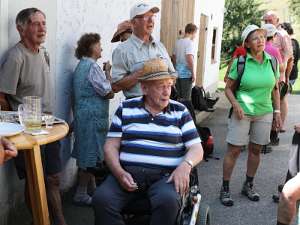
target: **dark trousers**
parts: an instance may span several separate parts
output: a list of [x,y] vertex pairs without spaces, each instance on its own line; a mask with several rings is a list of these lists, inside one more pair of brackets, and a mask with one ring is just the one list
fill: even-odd
[[183,99],[186,100],[191,100],[192,81],[192,79],[190,78],[178,78],[176,82],[176,88],[178,92],[178,97]]
[[156,225],[160,224],[169,225],[175,225],[177,217],[181,204],[181,200],[180,196],[176,191],[173,183],[166,183],[169,176],[169,174],[163,174],[159,171],[157,172],[153,169],[143,169],[135,171],[135,168],[131,168],[132,171],[127,171],[132,174],[133,178],[137,182],[139,189],[134,192],[127,192],[121,187],[115,177],[110,174],[107,178],[96,190],[93,197],[93,206],[95,214],[95,225],[125,225],[121,213],[123,208],[129,203],[134,204],[134,199],[135,199],[144,192],[150,201],[151,205],[151,216],[150,225]]

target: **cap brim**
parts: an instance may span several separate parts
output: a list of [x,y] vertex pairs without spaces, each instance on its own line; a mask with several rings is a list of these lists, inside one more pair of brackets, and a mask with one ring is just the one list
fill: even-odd
[[177,77],[177,73],[161,72],[158,73],[146,75],[137,79],[140,81],[145,81],[156,80],[167,79],[171,78],[172,79],[176,79]]

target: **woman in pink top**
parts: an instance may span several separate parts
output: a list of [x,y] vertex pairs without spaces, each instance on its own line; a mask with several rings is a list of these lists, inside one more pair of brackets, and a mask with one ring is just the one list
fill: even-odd
[[264,24],[262,27],[263,30],[264,28],[267,32],[267,39],[265,47],[265,52],[266,52],[270,55],[275,57],[277,60],[280,68],[281,66],[283,70],[284,69],[282,63],[282,58],[279,49],[273,44],[274,36],[275,36],[277,31],[276,27],[272,24]]

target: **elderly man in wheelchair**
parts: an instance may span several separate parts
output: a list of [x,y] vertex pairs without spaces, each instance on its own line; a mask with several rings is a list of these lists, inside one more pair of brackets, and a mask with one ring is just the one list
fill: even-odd
[[[177,74],[169,73],[166,63],[161,59],[152,59],[144,63],[142,75],[138,78],[140,82],[143,96],[127,100],[121,103],[113,118],[104,148],[105,156],[105,161],[111,173],[101,185],[97,188],[93,197],[93,204],[96,225],[124,225],[131,216],[130,208],[137,205],[137,199],[146,198],[148,202],[150,217],[150,225],[176,225],[179,215],[183,214],[185,201],[187,194],[199,191],[190,189],[190,177],[193,167],[202,160],[203,152],[200,139],[190,114],[184,105],[170,99],[171,89]],[[195,195],[192,200],[196,203],[199,199]],[[144,203],[141,207],[145,207]]]

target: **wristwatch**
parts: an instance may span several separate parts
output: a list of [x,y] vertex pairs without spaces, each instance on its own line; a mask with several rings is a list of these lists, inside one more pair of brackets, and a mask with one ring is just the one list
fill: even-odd
[[193,166],[194,166],[192,161],[187,159],[184,159],[184,163],[185,161],[191,168],[192,170]]

